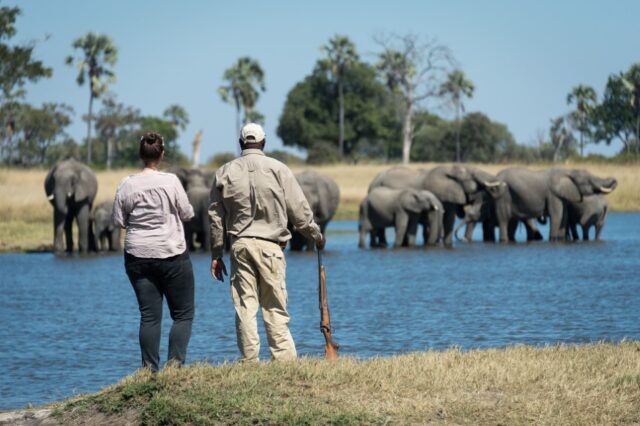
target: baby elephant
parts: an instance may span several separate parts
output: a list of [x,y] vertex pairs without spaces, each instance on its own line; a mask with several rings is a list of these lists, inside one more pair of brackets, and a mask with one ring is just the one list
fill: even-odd
[[442,221],[442,204],[430,191],[415,189],[393,189],[385,187],[376,187],[371,190],[360,206],[359,232],[360,230],[359,248],[365,248],[365,236],[368,231],[372,233],[371,248],[379,245],[375,239],[383,232],[385,227],[394,226],[396,232],[395,247],[415,245],[418,223],[427,218],[425,225],[437,236],[440,232]]
[[605,223],[608,211],[608,201],[605,195],[595,194],[594,195],[584,196],[581,202],[568,204],[568,216],[567,239],[579,240],[577,228],[578,224],[582,228],[583,240],[585,241],[589,240],[589,231],[592,226],[595,227],[595,240],[600,240],[600,235]]
[[120,251],[120,227],[116,225],[112,222],[113,202],[104,202],[95,207],[92,217],[95,229],[95,235],[99,252],[100,251]]

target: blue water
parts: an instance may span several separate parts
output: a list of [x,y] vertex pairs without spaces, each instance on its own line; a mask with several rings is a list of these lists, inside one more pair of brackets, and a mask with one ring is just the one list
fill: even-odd
[[[525,344],[583,343],[604,340],[640,339],[640,278],[640,214],[610,214],[601,242],[556,244],[542,242],[504,245],[483,243],[457,244],[455,248],[358,250],[355,221],[330,223],[325,263],[334,337],[341,345],[340,354],[367,357],[457,346],[466,349]],[[75,394],[97,391],[134,371],[139,365],[138,329],[139,315],[134,294],[125,274],[121,255],[61,258],[46,254],[0,254],[0,367],[0,410],[64,399]],[[192,256],[196,278],[196,317],[187,361],[219,362],[237,359],[233,311],[228,284],[213,283],[209,275],[209,258],[205,255]],[[292,320],[291,329],[300,355],[322,356],[324,341],[320,332],[317,290],[317,259],[315,254],[287,253],[287,279]],[[166,338],[170,322],[165,314],[161,355],[166,358]],[[268,360],[268,348],[262,347],[261,357]],[[266,344],[260,320],[261,337]],[[523,229],[517,237],[523,240]],[[479,228],[474,238],[480,239]]]

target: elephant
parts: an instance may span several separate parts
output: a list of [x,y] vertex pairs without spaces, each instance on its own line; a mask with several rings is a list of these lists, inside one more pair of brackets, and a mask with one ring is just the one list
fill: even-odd
[[[308,202],[313,213],[314,220],[320,227],[323,236],[328,224],[335,214],[340,200],[340,191],[338,186],[332,178],[314,171],[305,171],[295,175],[296,179],[300,186]],[[291,250],[300,251],[306,247],[307,250],[313,250],[315,246],[314,240],[308,240],[300,233],[293,229],[290,224],[290,229],[292,236],[290,246]]]
[[595,227],[595,240],[600,240],[600,236],[605,223],[609,207],[607,198],[601,194],[585,196],[581,202],[568,204],[568,224],[567,228],[568,236],[575,240],[579,239],[577,228],[578,224],[582,229],[582,236],[584,241],[589,241],[589,231],[592,226]]
[[[473,203],[464,207],[465,214],[462,222],[456,228],[454,232],[456,239],[460,240],[458,233],[459,229],[466,226],[465,234],[462,240],[466,242],[472,241],[472,237],[475,226],[478,222],[482,223],[483,229],[483,242],[495,242],[495,228],[498,226],[496,218],[495,207],[495,200],[487,192],[482,192],[475,199]],[[543,239],[534,219],[522,219],[520,222],[524,225],[527,235],[527,241],[539,241]],[[515,237],[515,227],[509,230],[514,234],[509,236],[512,241]],[[543,224],[546,224],[546,217],[541,217],[537,220]]]
[[[86,253],[91,250],[95,250],[95,240],[90,221],[91,209],[97,193],[98,185],[96,175],[89,167],[73,158],[69,158],[58,163],[49,171],[44,181],[45,193],[53,208],[54,238],[53,247],[55,253],[72,252],[73,248],[72,224],[75,218],[78,228],[78,248],[81,253]],[[63,232],[66,240],[66,246],[63,240]]]
[[515,232],[515,227],[518,219],[532,219],[549,216],[550,222],[549,241],[563,241],[566,237],[567,229],[568,207],[569,203],[578,203],[585,197],[595,194],[605,194],[614,190],[618,184],[614,177],[602,178],[596,177],[585,170],[554,168],[543,171],[533,171],[522,168],[510,168],[500,172],[497,176],[507,184],[508,190],[504,196],[495,201],[496,209],[496,218],[500,231],[500,241],[505,242],[509,240],[513,241],[512,237]]
[[426,190],[431,192],[439,199],[443,206],[443,239],[446,246],[452,246],[455,216],[464,217],[464,206],[472,203],[480,193],[484,191],[494,199],[500,198],[505,192],[507,186],[495,176],[476,168],[459,165],[439,166],[429,170],[413,171],[405,167],[396,167],[381,173],[373,180],[369,187],[369,191],[376,187],[381,186],[398,189],[413,188]]
[[[395,189],[384,187],[377,187],[372,189],[360,205],[359,224],[359,248],[365,248],[365,234],[374,229],[384,229],[389,226],[394,226],[396,232],[395,247],[406,246],[414,246],[416,242],[417,226],[420,219],[426,215],[429,219],[428,227],[437,235],[441,226],[443,208],[441,203],[433,194],[428,191],[411,188],[403,189]],[[382,242],[377,242],[373,239],[370,247],[383,246]]]
[[189,221],[184,223],[185,238],[189,250],[194,251],[196,248],[194,241],[194,233],[197,241],[200,245],[201,249],[207,251],[210,247],[210,222],[208,214],[210,186],[207,186],[207,176],[206,172],[200,169],[187,169],[183,176],[187,197],[194,210],[194,217]]
[[120,251],[121,245],[121,228],[113,223],[112,219],[113,207],[114,203],[107,201],[96,206],[93,211],[91,217],[94,228],[94,233],[96,240],[98,251]]

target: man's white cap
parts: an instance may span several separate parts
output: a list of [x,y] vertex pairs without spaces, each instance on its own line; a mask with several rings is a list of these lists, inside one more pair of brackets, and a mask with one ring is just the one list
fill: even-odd
[[263,128],[259,124],[253,123],[247,123],[241,128],[240,136],[243,142],[248,143],[253,143],[262,142],[265,138],[265,134]]

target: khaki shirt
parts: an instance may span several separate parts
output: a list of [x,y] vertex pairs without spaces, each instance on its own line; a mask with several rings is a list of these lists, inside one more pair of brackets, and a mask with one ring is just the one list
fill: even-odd
[[319,227],[313,220],[313,214],[305,197],[291,170],[285,164],[266,156],[260,149],[245,149],[240,157],[226,164],[217,170],[210,194],[210,205],[208,211],[211,222],[211,248],[212,258],[220,258],[223,253],[225,227],[231,238],[252,237],[268,240],[278,243],[285,243],[292,237],[287,227],[289,220],[295,229],[307,237],[318,241],[323,237]]

